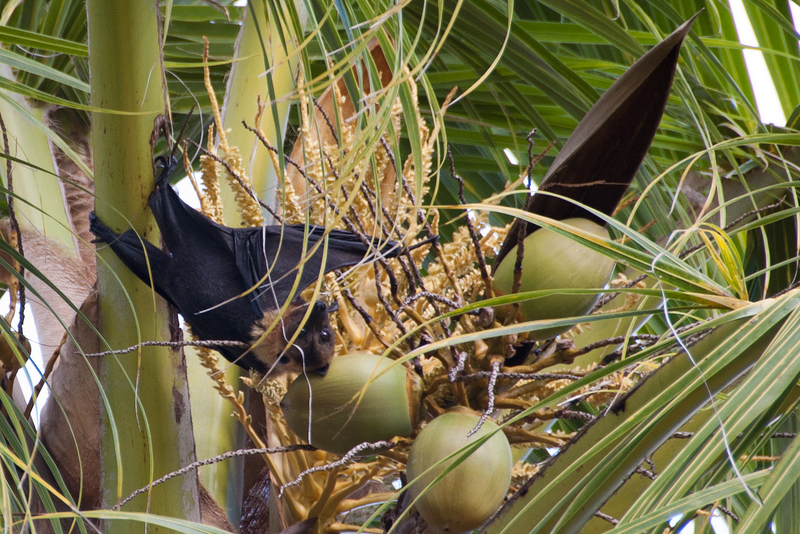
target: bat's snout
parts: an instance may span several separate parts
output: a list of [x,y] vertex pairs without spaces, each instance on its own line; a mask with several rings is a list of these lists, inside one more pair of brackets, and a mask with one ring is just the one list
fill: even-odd
[[319,300],[314,303],[312,311],[311,317],[316,319],[322,315],[329,313],[329,308],[325,302]]

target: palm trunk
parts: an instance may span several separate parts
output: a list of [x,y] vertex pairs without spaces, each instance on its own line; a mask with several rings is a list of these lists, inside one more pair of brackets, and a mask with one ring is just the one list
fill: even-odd
[[[163,109],[161,71],[156,13],[151,4],[128,0],[120,1],[89,0],[88,5],[92,102],[95,107],[129,113],[95,113],[93,119],[93,145],[98,216],[116,230],[126,230],[128,219],[145,238],[153,239],[157,231],[145,202],[153,187],[153,174],[149,142],[154,119]],[[99,375],[104,393],[102,459],[103,501],[108,508],[139,487],[194,460],[195,455],[184,361],[180,352],[148,348],[139,354],[103,359]],[[170,339],[170,324],[177,325],[164,302],[129,272],[109,249],[101,249],[98,268],[99,326],[106,342],[113,348],[129,347],[142,340]],[[154,488],[151,495],[138,497],[124,509],[149,512],[199,521],[197,476],[193,473]],[[131,531],[131,525],[120,520],[106,523],[105,532]]]

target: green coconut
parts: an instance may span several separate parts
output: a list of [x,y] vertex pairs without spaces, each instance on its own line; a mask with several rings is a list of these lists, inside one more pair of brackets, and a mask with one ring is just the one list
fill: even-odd
[[429,525],[438,531],[461,532],[472,530],[482,525],[503,501],[510,483],[513,463],[511,450],[508,441],[503,432],[496,433],[435,485],[431,486],[436,477],[455,461],[456,457],[442,462],[448,456],[465,446],[474,442],[499,428],[494,422],[487,420],[478,432],[470,437],[466,436],[478,423],[479,415],[461,406],[433,419],[419,434],[410,449],[407,467],[407,477],[411,485],[409,490],[418,512]]
[[[613,273],[615,261],[565,236],[545,228],[541,228],[524,239],[524,257],[520,292],[543,290],[578,289],[602,289],[609,281]],[[599,295],[554,295],[520,302],[520,312],[526,321],[557,319],[585,315],[597,301]],[[494,288],[505,294],[511,294],[518,247],[514,247],[502,260],[494,275]],[[609,234],[605,227],[587,219],[571,217],[560,222],[608,240]],[[539,340],[549,339],[568,330],[568,326],[540,330],[532,333],[533,338]]]
[[[290,429],[298,436],[318,448],[337,454],[342,455],[361,443],[389,440],[397,436],[406,437],[412,434],[417,422],[420,405],[419,378],[404,366],[389,359],[366,353],[351,353],[334,358],[325,376],[314,373],[298,376],[289,387],[281,403],[282,411]],[[309,404],[313,415],[309,419]],[[309,396],[309,383],[312,391]]]

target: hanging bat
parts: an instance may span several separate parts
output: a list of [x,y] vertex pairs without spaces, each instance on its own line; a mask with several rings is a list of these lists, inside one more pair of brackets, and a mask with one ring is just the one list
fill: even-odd
[[[297,296],[293,299],[282,315],[280,310],[290,298],[299,272],[298,293],[329,271],[357,264],[375,258],[377,254],[387,257],[396,257],[401,247],[393,241],[364,241],[355,234],[340,230],[325,231],[321,226],[285,225],[244,228],[231,228],[216,223],[183,202],[167,182],[174,165],[161,156],[155,160],[164,167],[148,202],[160,230],[168,253],[141,239],[132,229],[118,235],[91,213],[89,227],[98,240],[107,243],[129,269],[175,307],[200,340],[234,340],[252,345],[249,349],[221,346],[217,349],[228,360],[246,369],[253,369],[265,375],[275,367],[282,372],[316,371],[324,374],[334,354],[334,336],[328,315],[328,307],[322,300],[310,305]],[[323,266],[322,259],[327,237],[327,258]],[[299,327],[296,339],[289,344]],[[263,337],[277,319],[275,326]]]

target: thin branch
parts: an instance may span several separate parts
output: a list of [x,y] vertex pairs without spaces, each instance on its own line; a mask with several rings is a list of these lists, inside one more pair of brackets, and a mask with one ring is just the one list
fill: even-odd
[[191,346],[204,347],[213,349],[217,347],[230,347],[247,349],[251,347],[250,344],[238,341],[222,340],[201,341],[199,340],[188,340],[186,341],[145,341],[133,346],[128,347],[124,349],[111,350],[95,353],[89,353],[85,355],[88,357],[100,357],[114,354],[117,355],[126,354],[138,350],[142,347],[152,346],[177,348],[187,346]]
[[[491,298],[493,295],[491,278],[489,276],[487,265],[480,246],[480,241],[468,213],[465,213],[465,223],[472,241],[476,257],[478,261],[480,271],[484,284],[485,289],[484,294],[484,298]],[[451,177],[459,183],[459,190],[458,197],[463,206],[466,204],[464,193],[464,189],[465,185],[462,177],[456,173],[451,149],[448,145],[447,152],[449,160]]]
[[562,419],[573,419],[582,420],[588,422],[592,421],[596,418],[590,414],[583,412],[572,410],[557,410],[554,412],[555,418]]
[[654,472],[650,471],[641,467],[637,467],[634,472],[646,477],[652,480],[654,480],[657,478]]
[[719,504],[717,504],[713,507],[715,508],[725,515],[726,515],[732,519],[736,522],[740,522],[740,518],[735,514],[731,511],[725,507]]
[[[271,144],[263,135],[260,130],[251,127],[247,125],[246,121],[243,120],[242,123],[246,129],[255,134],[264,147],[275,154],[279,154],[278,149]],[[284,158],[287,163],[296,168],[296,169],[306,180],[310,180],[303,168],[288,155],[284,153]]]
[[337,133],[330,119],[325,111],[321,106],[315,97],[311,97],[313,103],[316,108],[322,115],[329,129],[335,140],[337,145],[339,145],[339,141]]
[[388,348],[392,345],[383,338],[382,333],[377,328],[374,320],[355,298],[349,288],[346,288],[343,276],[340,270],[336,270],[337,281],[342,289],[342,293],[351,305],[359,314],[370,329],[375,337],[384,347]]
[[46,366],[45,371],[37,385],[36,385],[24,412],[24,418],[27,420],[31,413],[35,403],[41,391],[52,373],[59,356],[62,348],[65,344],[68,336],[68,331],[65,330],[57,348],[55,350],[48,361]]
[[318,449],[310,445],[300,444],[281,447],[271,448],[242,449],[228,452],[211,458],[194,462],[182,468],[172,472],[154,481],[149,485],[136,490],[118,504],[114,509],[118,510],[138,495],[150,491],[150,489],[171,479],[185,474],[199,467],[210,465],[233,458],[244,456],[283,453],[298,451],[314,451]]
[[461,308],[459,304],[447,298],[437,294],[426,291],[423,291],[410,296],[405,299],[400,306],[398,313],[407,306],[409,306],[421,298],[425,298],[442,303],[453,309]]
[[232,169],[228,163],[218,156],[209,151],[195,142],[191,141],[198,149],[217,163],[224,167],[228,173],[242,188],[246,193],[272,216],[279,221],[283,220],[273,209],[257,196],[250,186],[245,183],[241,176]]
[[615,526],[619,524],[619,521],[611,516],[606,514],[599,511],[597,511],[593,514],[598,518],[608,522]]
[[456,359],[456,365],[451,368],[448,373],[448,377],[450,382],[455,382],[459,380],[458,373],[462,372],[465,366],[465,364],[469,356],[468,352],[463,352],[459,353]]
[[532,380],[548,381],[565,379],[570,380],[578,380],[584,377],[576,375],[555,373],[556,374],[518,373],[509,373],[507,372],[494,374],[488,371],[478,371],[478,372],[457,376],[450,380],[454,382],[468,382],[480,380],[496,376],[497,379]]
[[[19,223],[16,215],[14,189],[13,184],[13,168],[8,137],[6,127],[2,116],[0,113],[0,128],[2,132],[4,151],[8,158],[6,158],[7,170],[8,207],[10,220],[17,237],[17,249],[20,255],[24,258],[23,242]],[[24,284],[18,283],[18,288],[19,318],[17,330],[18,335],[21,341],[24,341],[23,326],[25,317],[26,295]],[[19,268],[19,277],[24,279],[25,269],[20,263]]]
[[407,334],[407,330],[402,322],[391,307],[383,294],[382,285],[380,282],[380,273],[377,263],[373,263],[374,271],[375,275],[376,293],[379,300],[393,321],[398,327],[403,336]]
[[388,449],[393,448],[396,444],[390,441],[379,441],[374,443],[364,442],[354,447],[338,460],[324,465],[314,467],[307,469],[300,473],[296,479],[281,486],[278,493],[278,497],[281,497],[286,489],[300,484],[304,476],[317,472],[328,471],[345,465],[350,462],[353,458],[365,450]]
[[481,415],[479,420],[475,427],[467,433],[467,437],[470,437],[479,431],[488,417],[494,410],[494,391],[497,379],[502,362],[503,361],[497,360],[492,363],[492,371],[491,371],[487,388],[488,395],[487,406]]

